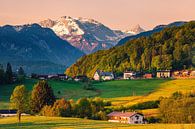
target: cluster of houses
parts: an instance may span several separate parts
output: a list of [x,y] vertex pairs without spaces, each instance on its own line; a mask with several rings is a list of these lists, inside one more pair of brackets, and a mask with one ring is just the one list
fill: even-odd
[[65,74],[32,74],[31,77],[32,78],[43,80],[52,79],[67,80],[68,78],[69,77]]
[[[185,78],[183,77],[188,78],[195,78],[195,70],[190,70],[192,71],[188,70],[178,71],[164,70],[160,70],[152,73],[148,73],[131,71],[126,71],[123,73],[123,77],[117,77],[117,79],[134,79],[138,78],[143,79],[162,78]],[[97,70],[94,75],[93,78],[95,80],[112,80],[116,79],[116,78],[113,72],[106,72],[98,70]]]
[[[161,78],[195,78],[195,70],[187,70],[177,71],[165,70],[161,70],[154,72],[149,73],[130,71],[125,71],[123,74],[123,76],[118,77],[112,72],[106,72],[101,70],[97,70],[94,74],[92,79],[97,81],[104,80],[102,81],[110,80],[121,79],[119,80],[125,79],[123,80],[132,79],[144,79]],[[73,77],[69,77],[65,74],[57,74],[41,75],[35,74],[30,76],[32,77],[30,78],[34,78],[42,80],[52,79],[65,80],[73,80],[78,81],[86,79],[88,79],[88,77],[84,75],[81,75]]]
[[[123,73],[123,77],[117,77],[117,79],[133,79],[140,78],[151,79],[156,77],[159,78],[170,78],[171,76],[171,71],[169,70],[164,70],[162,71],[158,71],[155,73],[143,73],[132,71],[126,71]],[[116,79],[116,77],[113,72],[106,72],[98,70],[97,70],[94,75],[93,78],[95,80],[112,80]]]

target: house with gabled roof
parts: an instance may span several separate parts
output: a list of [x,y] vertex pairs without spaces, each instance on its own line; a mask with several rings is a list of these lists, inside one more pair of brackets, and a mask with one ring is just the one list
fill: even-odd
[[97,70],[94,75],[93,78],[95,80],[99,80],[97,81],[102,80],[113,80],[114,79],[114,75],[113,72],[106,72],[98,70]]
[[145,124],[146,122],[144,118],[144,115],[140,113],[134,112],[119,112],[113,111],[115,112],[112,112],[106,116],[109,118],[108,121],[111,122],[125,123],[128,124]]

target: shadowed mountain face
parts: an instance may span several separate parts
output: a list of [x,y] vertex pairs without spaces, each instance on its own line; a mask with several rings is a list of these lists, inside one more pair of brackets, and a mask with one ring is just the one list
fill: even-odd
[[128,36],[120,40],[116,46],[118,46],[122,45],[131,40],[136,39],[142,37],[146,37],[150,36],[155,33],[159,32],[165,28],[168,28],[176,26],[181,26],[185,24],[187,22],[181,22],[183,21],[179,22],[174,22],[167,25],[160,25],[156,26],[153,30],[143,32],[136,35]]
[[[68,42],[61,39],[51,30],[49,29],[43,28],[37,24],[31,24],[33,25],[13,26],[6,26],[0,27],[0,63],[12,62],[13,66],[13,67],[17,68],[17,66],[22,66],[27,68],[25,69],[29,72],[40,71],[36,69],[42,67],[43,67],[42,72],[46,73],[50,72],[51,66],[56,66],[56,68],[59,66],[63,66],[65,68],[64,66],[68,66],[75,62],[78,58],[85,54],[81,52],[81,51],[70,45]],[[32,69],[30,68],[31,64],[33,64],[33,65]],[[56,71],[62,71],[57,69],[56,69]],[[43,69],[46,68],[45,70]]]

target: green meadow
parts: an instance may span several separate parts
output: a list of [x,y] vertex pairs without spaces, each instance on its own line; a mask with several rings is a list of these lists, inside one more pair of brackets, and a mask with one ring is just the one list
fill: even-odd
[[[195,79],[177,80],[173,80],[169,79],[165,80],[161,79],[153,79],[149,80],[120,80],[101,82],[93,82],[93,84],[97,90],[96,91],[86,90],[83,89],[83,84],[79,82],[69,81],[59,81],[51,80],[49,81],[49,85],[51,85],[54,91],[55,96],[58,98],[63,98],[76,100],[83,97],[99,97],[104,98],[112,102],[113,106],[128,105],[132,105],[136,103],[141,102],[153,100],[155,100],[162,96],[169,96],[173,93],[177,91],[188,92],[191,90],[195,89]],[[19,84],[14,84],[12,85],[6,85],[0,86],[0,109],[7,109],[9,106],[9,99],[12,92],[16,85],[21,85]],[[35,84],[36,84],[38,80],[30,79],[26,79],[24,83],[23,83],[27,88],[30,92]]]

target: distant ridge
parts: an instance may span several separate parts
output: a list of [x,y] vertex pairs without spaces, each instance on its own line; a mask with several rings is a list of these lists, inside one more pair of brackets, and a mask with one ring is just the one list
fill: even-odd
[[128,41],[142,37],[145,37],[150,36],[155,33],[158,32],[159,32],[165,28],[167,28],[177,26],[181,26],[185,24],[187,22],[181,21],[177,21],[179,22],[174,22],[167,25],[159,25],[155,27],[154,28],[154,29],[140,33],[136,35],[128,36],[120,40],[116,46],[119,46],[124,44]]

